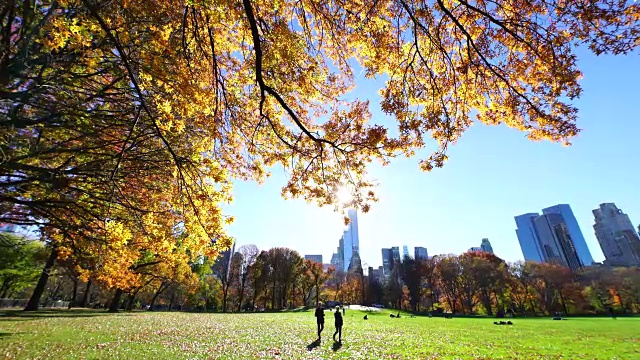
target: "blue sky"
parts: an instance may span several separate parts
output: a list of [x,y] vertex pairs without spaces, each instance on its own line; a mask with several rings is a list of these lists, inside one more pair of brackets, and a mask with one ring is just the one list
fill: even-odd
[[[524,133],[501,126],[491,127],[480,124],[473,125],[449,152],[449,159],[444,168],[426,174],[418,169],[418,158],[394,160],[388,167],[371,166],[370,175],[381,184],[377,190],[380,199],[367,214],[359,214],[360,249],[363,262],[371,266],[381,266],[381,247],[409,245],[412,255],[414,246],[426,246],[430,255],[465,252],[470,246],[479,246],[482,237],[489,238],[497,255],[509,261],[522,260],[522,254],[516,237],[513,216],[529,212],[539,212],[544,207],[562,203],[571,205],[595,261],[604,259],[592,229],[593,219],[591,211],[604,202],[615,202],[631,219],[635,225],[640,224],[640,116],[638,110],[640,99],[640,58],[637,53],[629,56],[596,56],[580,50],[580,67],[583,72],[583,96],[574,103],[580,110],[578,124],[582,131],[570,147],[548,142],[532,142],[526,139]],[[301,254],[322,254],[326,263],[337,246],[343,227],[340,214],[334,213],[332,207],[319,208],[300,200],[282,200],[279,190],[285,182],[284,172],[279,167],[263,185],[250,182],[235,182],[234,203],[224,209],[237,219],[229,228],[229,233],[237,239],[237,245],[255,244],[262,249],[279,246],[295,249]],[[382,116],[379,111],[379,100],[371,97],[371,107],[374,118]]]

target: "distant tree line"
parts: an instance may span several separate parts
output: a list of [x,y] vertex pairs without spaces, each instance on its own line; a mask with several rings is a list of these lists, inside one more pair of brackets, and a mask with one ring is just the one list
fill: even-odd
[[[214,261],[202,258],[184,267],[169,266],[166,262],[143,267],[131,281],[135,285],[124,291],[103,278],[81,277],[73,263],[57,259],[51,267],[40,302],[41,307],[58,300],[69,301],[69,306],[103,308],[115,311],[122,309],[219,311],[228,312],[276,310],[313,306],[320,301],[335,301],[344,303],[372,305],[381,304],[387,307],[418,312],[444,312],[494,315],[512,312],[517,315],[582,314],[606,313],[611,307],[618,313],[640,313],[640,269],[593,266],[575,274],[565,267],[543,263],[508,263],[492,254],[483,252],[468,252],[457,256],[449,255],[417,260],[409,257],[391,266],[391,273],[381,278],[365,276],[361,267],[346,272],[305,259],[293,249],[277,247],[261,251],[254,245],[243,245],[234,253],[223,253]],[[0,298],[27,299],[33,291],[51,251],[42,242],[23,238],[14,234],[0,233]]]
[[408,257],[401,263],[394,266],[391,275],[386,279],[370,279],[370,291],[368,300],[382,303],[392,307],[416,311],[442,311],[464,314],[483,314],[492,315],[510,313],[521,315],[546,315],[558,313],[571,314],[592,314],[608,312],[610,308],[621,313],[640,313],[640,268],[614,268],[602,266],[590,266],[579,272],[572,272],[569,268],[547,263],[522,262],[508,263],[492,254],[479,251],[465,253],[458,256],[449,255],[417,260]]

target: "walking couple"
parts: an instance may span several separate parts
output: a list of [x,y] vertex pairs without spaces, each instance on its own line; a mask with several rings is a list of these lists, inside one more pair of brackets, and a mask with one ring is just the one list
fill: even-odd
[[[333,335],[333,339],[336,343],[336,335],[338,335],[338,339],[337,342],[341,343],[341,335],[343,323],[343,318],[341,313],[339,307],[336,306],[334,315],[335,319],[335,327],[336,329]],[[319,302],[315,312],[315,316],[317,319],[317,324],[318,340],[322,339],[321,338],[321,334],[324,329],[324,310],[322,302]]]

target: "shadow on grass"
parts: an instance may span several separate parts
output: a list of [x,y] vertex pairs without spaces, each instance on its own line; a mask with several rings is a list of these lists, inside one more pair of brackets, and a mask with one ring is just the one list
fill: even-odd
[[0,332],[0,339],[8,337],[14,334],[10,333]]
[[308,351],[312,351],[313,349],[319,347],[321,343],[321,340],[319,339],[317,339],[311,343],[306,347]]
[[338,350],[342,347],[342,343],[340,342],[336,342],[334,341],[332,348],[332,349],[334,352]]
[[[64,309],[55,310],[51,309],[51,310],[28,311],[16,310],[3,311],[0,321],[21,321],[34,320],[46,318],[84,318],[104,316],[113,314],[102,310],[92,310],[74,309],[70,310]],[[121,315],[124,313],[118,313]],[[131,315],[125,313],[125,315]]]

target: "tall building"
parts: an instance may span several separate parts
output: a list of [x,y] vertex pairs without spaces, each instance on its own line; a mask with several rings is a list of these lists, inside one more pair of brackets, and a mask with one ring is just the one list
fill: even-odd
[[493,250],[488,238],[483,238],[479,247],[472,247],[467,251],[473,252],[477,251],[481,251],[489,253],[493,253]]
[[322,255],[306,255],[303,257],[307,260],[311,260],[317,263],[323,264],[323,259]]
[[401,263],[401,259],[399,249],[399,247],[395,246],[391,248],[392,251],[393,265],[392,267],[396,265]]
[[414,247],[414,256],[416,260],[421,259],[427,259],[428,257],[428,253],[426,248],[424,247]]
[[582,234],[569,205],[562,204],[543,209],[543,214],[529,213],[514,217],[517,227],[516,232],[524,257],[526,261],[547,262],[566,266],[574,270],[591,265],[593,260]]
[[410,255],[408,250],[408,246],[407,245],[403,245],[403,260],[405,257],[409,257]]
[[337,252],[333,254],[331,260],[330,264],[333,265],[336,270],[340,270],[343,271],[345,270],[344,261],[344,239],[342,236],[339,241],[339,245],[337,249]]
[[606,258],[605,263],[612,266],[640,266],[640,239],[637,234],[634,227],[627,214],[625,214],[613,203],[604,203],[599,205],[598,209],[593,210],[594,218],[595,222],[593,226],[596,237]]
[[380,282],[383,278],[383,270],[382,266],[377,268],[369,267],[368,270],[368,277],[370,282]]
[[563,217],[559,214],[543,214],[535,219],[534,221],[545,260],[547,262],[568,267],[576,271],[584,266],[580,259],[575,247],[574,243]]
[[354,251],[350,263],[348,267],[348,271],[362,274],[363,270],[361,260],[358,251]]
[[393,262],[393,256],[392,249],[388,248],[383,248],[382,251],[382,261],[383,275],[386,276],[390,274]]
[[519,242],[525,261],[542,262],[546,259],[543,257],[534,223],[535,218],[540,215],[537,213],[528,213],[514,217],[517,226],[516,233]]
[[358,226],[357,211],[354,209],[347,209],[347,215],[350,221],[343,233],[343,269],[347,271],[351,261],[354,252],[359,252],[359,243]]
[[232,257],[235,252],[235,241],[230,248],[223,251],[219,254],[211,268],[213,271],[214,276],[218,277],[218,278],[226,280],[228,279],[231,262]]
[[490,243],[488,238],[483,238],[481,242],[481,250],[488,253],[493,253],[493,249]]
[[567,204],[560,204],[546,208],[542,210],[543,214],[559,214],[562,218],[579,258],[580,262],[585,266],[590,266],[594,261],[575,217],[569,205]]

